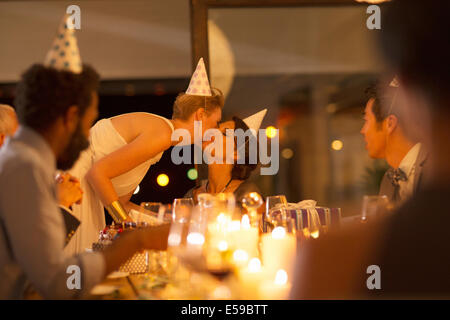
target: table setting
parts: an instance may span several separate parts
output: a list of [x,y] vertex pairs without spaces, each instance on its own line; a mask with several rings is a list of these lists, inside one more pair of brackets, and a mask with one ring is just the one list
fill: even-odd
[[301,249],[303,241],[313,241],[331,229],[339,227],[341,219],[340,208],[328,208],[316,206],[316,201],[308,200],[297,203],[288,203],[284,195],[269,196],[264,200],[262,196],[255,192],[249,192],[241,201],[241,206],[237,205],[235,197],[232,193],[209,194],[205,193],[198,195],[197,205],[192,198],[175,199],[172,204],[151,203],[147,202],[141,203],[141,210],[131,210],[130,217],[135,221],[108,226],[100,232],[99,241],[93,244],[93,250],[101,250],[112,243],[125,230],[164,223],[171,223],[167,251],[148,251],[138,252],[98,285],[91,290],[91,299],[195,300],[246,299],[265,299],[276,300],[288,299],[295,272],[294,266],[297,253]]

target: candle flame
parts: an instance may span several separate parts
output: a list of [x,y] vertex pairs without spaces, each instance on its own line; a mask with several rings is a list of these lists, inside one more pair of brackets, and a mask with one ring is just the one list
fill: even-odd
[[187,242],[192,245],[203,245],[205,239],[203,235],[197,232],[191,232],[187,237]]
[[244,262],[248,260],[248,253],[245,251],[240,249],[235,251],[234,250],[233,256],[234,260],[238,262]]
[[240,228],[240,221],[234,220],[232,221],[231,222],[229,226],[229,231],[238,231]]
[[171,246],[178,246],[181,242],[181,236],[178,234],[170,234],[168,238],[168,245]]
[[220,224],[225,224],[227,219],[226,218],[226,217],[224,213],[220,213],[217,218],[217,222]]
[[277,271],[275,278],[275,284],[278,285],[285,285],[287,283],[288,277],[286,270],[281,269]]
[[219,251],[223,251],[222,252],[227,250],[228,248],[228,243],[225,241],[223,240],[218,243],[218,247]]
[[250,220],[248,215],[246,214],[244,215],[243,216],[241,222],[241,227],[244,229],[249,229],[250,227]]
[[286,233],[286,232],[285,228],[281,227],[276,227],[272,232],[272,237],[276,239],[281,239],[285,237]]
[[260,271],[261,269],[261,263],[259,259],[257,258],[252,258],[249,263],[248,266],[249,273],[250,272],[255,273]]

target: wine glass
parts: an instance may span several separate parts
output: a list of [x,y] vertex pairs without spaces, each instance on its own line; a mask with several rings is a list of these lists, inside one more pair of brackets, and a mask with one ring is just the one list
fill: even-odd
[[178,267],[185,267],[186,270],[190,272],[207,272],[204,256],[204,251],[206,239],[207,219],[207,214],[199,205],[192,207],[190,213],[187,217],[182,212],[182,218],[176,217],[171,225],[168,241],[168,250],[179,262],[172,274],[176,274]]
[[254,226],[258,227],[259,222],[257,210],[264,202],[264,201],[261,195],[256,192],[251,192],[246,194],[245,194],[241,201],[242,205],[247,211],[248,215],[249,213],[250,221],[251,225]]
[[214,195],[207,193],[199,193],[197,197],[198,201],[198,205],[203,208],[212,208],[214,205],[215,198]]
[[369,220],[380,216],[386,213],[388,210],[389,201],[386,195],[365,195],[363,198],[363,204],[362,208],[361,221],[365,222]]
[[232,215],[235,209],[236,205],[236,201],[235,197],[233,193],[220,193],[215,195],[215,206],[220,215],[220,213],[225,213],[228,215]]
[[157,214],[159,211],[159,209],[162,204],[163,203],[157,202],[141,202],[140,207],[141,207],[147,210],[152,212],[153,214]]
[[172,217],[173,221],[182,222],[188,221],[191,211],[194,206],[194,202],[192,198],[176,198],[173,203],[172,212]]
[[286,214],[287,202],[285,195],[278,195],[276,196],[271,196],[267,197],[266,202],[266,209],[265,222],[263,228],[264,228],[264,232],[268,231],[266,226],[268,226],[272,229],[277,226],[283,225],[283,221],[286,221],[287,212]]
[[186,239],[189,223],[191,212],[194,205],[192,198],[178,198],[174,200],[172,208],[172,221],[168,239],[168,251],[169,255],[176,257],[178,252],[186,245]]

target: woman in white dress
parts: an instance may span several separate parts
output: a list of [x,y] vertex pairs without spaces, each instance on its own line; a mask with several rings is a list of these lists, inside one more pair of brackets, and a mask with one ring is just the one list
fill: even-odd
[[208,128],[217,128],[221,117],[221,109],[224,103],[223,95],[219,90],[213,89],[210,96],[194,95],[182,93],[178,96],[174,104],[173,116],[171,120],[149,113],[130,113],[98,121],[90,130],[90,147],[84,151],[70,173],[79,179],[84,193],[83,200],[80,206],[74,206],[73,214],[81,221],[80,227],[65,249],[71,253],[77,253],[91,247],[93,242],[97,242],[99,231],[105,227],[104,206],[115,220],[123,211],[127,212],[137,205],[130,202],[130,198],[138,185],[144,177],[151,165],[159,161],[164,151],[179,142],[171,140],[172,132],[177,129],[186,129],[194,138],[194,121],[202,121],[202,135]]

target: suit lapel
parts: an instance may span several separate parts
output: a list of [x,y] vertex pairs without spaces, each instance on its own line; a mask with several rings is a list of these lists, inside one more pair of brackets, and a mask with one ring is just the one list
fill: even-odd
[[428,153],[423,146],[422,146],[418,155],[415,166],[414,187],[414,193],[416,193],[420,187],[422,178],[422,171],[428,157]]

